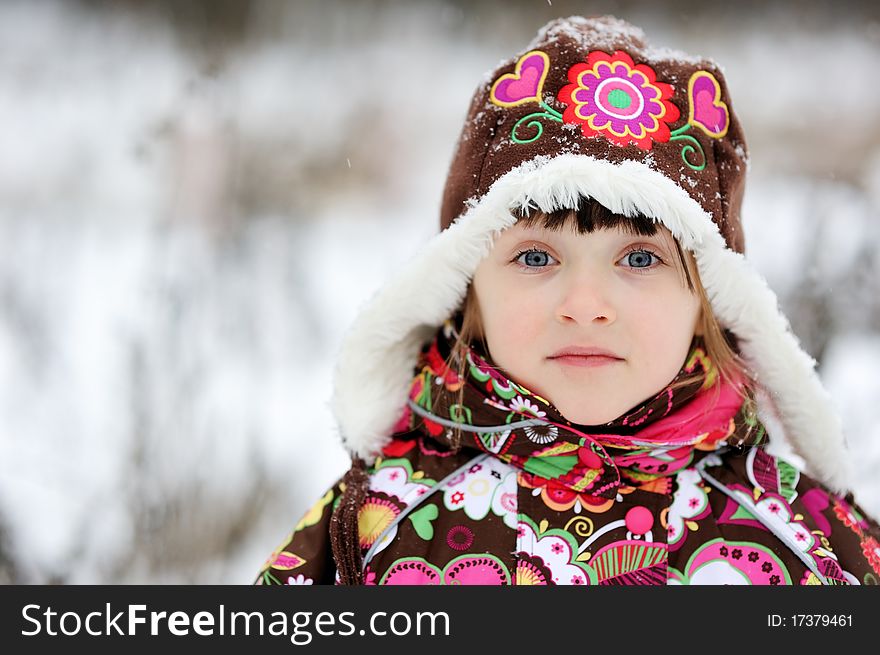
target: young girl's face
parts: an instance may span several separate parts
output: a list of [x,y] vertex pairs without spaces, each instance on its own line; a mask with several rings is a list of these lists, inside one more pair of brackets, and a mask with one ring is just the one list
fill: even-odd
[[[592,426],[610,422],[663,389],[678,373],[688,353],[700,314],[699,296],[687,288],[671,232],[659,225],[655,236],[634,235],[619,229],[602,229],[580,235],[573,220],[557,231],[519,223],[500,233],[490,254],[479,265],[473,281],[484,337],[491,359],[518,383],[553,403],[569,421]],[[566,351],[602,350],[611,356],[565,356]]]

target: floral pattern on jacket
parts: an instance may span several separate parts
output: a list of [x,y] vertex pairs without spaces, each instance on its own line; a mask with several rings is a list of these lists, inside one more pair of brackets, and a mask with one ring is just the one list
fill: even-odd
[[[756,419],[753,401],[723,380],[697,338],[684,367],[672,385],[603,430],[568,423],[549,402],[515,383],[475,350],[468,351],[465,375],[446,363],[457,333],[449,321],[422,353],[399,429],[369,470],[369,492],[357,515],[365,584],[636,585],[698,584],[829,585],[876,584],[880,578],[880,526],[863,512],[851,495],[837,496],[786,462],[767,453],[763,426]],[[259,584],[331,584],[340,582],[330,548],[330,518],[346,487],[341,480],[322,496],[268,560],[255,581]],[[461,428],[461,443],[456,445],[455,428]]]

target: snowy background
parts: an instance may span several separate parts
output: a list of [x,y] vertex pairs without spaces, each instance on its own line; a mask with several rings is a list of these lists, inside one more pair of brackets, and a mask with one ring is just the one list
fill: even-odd
[[471,93],[484,72],[528,43],[539,26],[558,15],[612,12],[645,28],[652,42],[712,57],[723,64],[753,157],[744,211],[748,253],[776,291],[844,418],[858,475],[855,490],[865,508],[880,516],[880,223],[880,14],[858,3],[554,2],[170,2],[2,2],[0,10],[0,582],[61,583],[248,582],[304,511],[348,467],[328,409],[332,359],[344,330],[363,301],[435,232],[444,177]]

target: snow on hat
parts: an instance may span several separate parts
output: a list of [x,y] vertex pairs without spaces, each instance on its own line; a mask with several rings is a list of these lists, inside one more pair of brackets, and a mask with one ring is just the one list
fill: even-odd
[[737,336],[741,354],[759,381],[758,408],[772,439],[785,439],[817,478],[842,492],[851,478],[840,421],[814,369],[816,363],[800,346],[778,304],[776,296],[745,258],[740,210],[747,164],[746,146],[721,70],[713,62],[674,51],[649,47],[641,30],[613,17],[572,17],[550,21],[523,51],[486,76],[475,92],[451,165],[443,197],[440,233],[359,312],[343,343],[335,374],[333,410],[350,453],[371,460],[388,440],[406,402],[412,370],[422,344],[459,308],[478,264],[487,255],[498,232],[516,223],[518,210],[529,208],[548,212],[576,206],[579,197],[590,197],[616,214],[649,216],[667,227],[683,247],[693,252],[716,318]]

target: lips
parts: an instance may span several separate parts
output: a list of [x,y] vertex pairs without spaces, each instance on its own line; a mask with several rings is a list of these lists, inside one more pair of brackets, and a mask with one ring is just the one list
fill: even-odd
[[570,346],[559,350],[549,357],[548,359],[557,363],[569,366],[586,367],[595,367],[604,366],[617,363],[624,360],[613,352],[605,349],[594,347]]
[[624,361],[620,359],[602,356],[563,356],[551,358],[551,361],[564,365],[580,367],[597,367],[615,364]]
[[615,353],[609,350],[596,347],[570,346],[561,349],[550,355],[550,359],[569,357],[601,357],[619,360],[623,359]]

